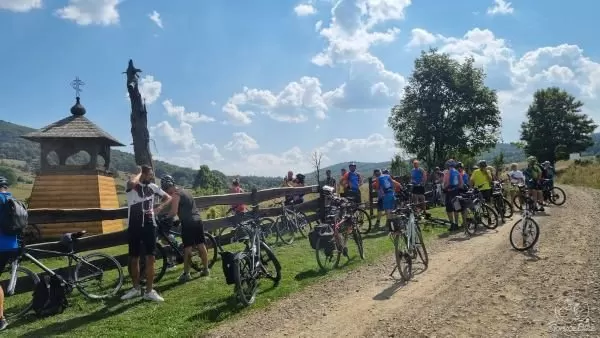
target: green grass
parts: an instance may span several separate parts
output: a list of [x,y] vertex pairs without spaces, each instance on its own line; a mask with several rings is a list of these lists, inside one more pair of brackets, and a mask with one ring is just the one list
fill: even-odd
[[[236,316],[267,306],[282,297],[301,290],[309,285],[356,268],[362,264],[379,260],[384,256],[390,255],[393,249],[391,241],[386,234],[376,233],[365,236],[365,263],[356,257],[347,265],[324,274],[320,273],[315,258],[315,251],[311,249],[307,240],[298,238],[292,245],[279,246],[274,248],[283,268],[283,279],[278,287],[272,289],[269,281],[263,281],[255,304],[249,308],[243,308],[237,305],[233,297],[233,286],[225,284],[220,262],[213,268],[211,277],[207,279],[196,279],[184,285],[179,284],[176,279],[181,272],[181,265],[177,270],[169,272],[155,288],[165,297],[165,302],[161,304],[150,303],[137,300],[123,302],[117,299],[100,302],[88,301],[76,291],[69,298],[71,306],[62,314],[48,318],[39,319],[32,315],[11,324],[4,336],[68,336],[97,337],[110,335],[129,336],[187,336],[200,334],[215,326]],[[428,242],[443,230],[427,228],[423,231]],[[126,246],[121,246],[102,250],[115,256],[126,251]],[[53,267],[59,267],[61,260],[47,259],[43,261]],[[356,248],[351,244],[349,248],[351,257],[356,255]],[[443,211],[433,210],[434,215],[438,217],[444,215]],[[126,284],[122,292],[132,286]],[[30,295],[26,294],[14,297],[25,297]]]

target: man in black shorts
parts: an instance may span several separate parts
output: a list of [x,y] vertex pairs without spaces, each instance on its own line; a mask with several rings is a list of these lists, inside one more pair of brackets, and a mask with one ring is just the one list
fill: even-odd
[[207,252],[203,225],[200,217],[200,213],[191,194],[182,188],[177,187],[173,177],[166,175],[161,178],[161,187],[167,194],[171,196],[171,205],[166,217],[173,217],[177,216],[181,222],[182,232],[182,238],[184,249],[184,271],[179,278],[179,282],[186,282],[191,279],[190,270],[190,266],[192,254],[192,250],[195,249],[199,252],[204,268],[199,276],[209,276]]
[[[152,168],[144,164],[141,168],[140,173],[128,181],[126,190],[128,205],[128,225],[129,265],[133,288],[126,293],[121,297],[122,301],[141,296],[139,262],[143,247],[145,255],[145,267],[146,289],[142,299],[160,302],[165,300],[153,289],[154,271],[154,252],[156,245],[156,223],[154,217],[155,213],[159,213],[170,201],[171,197],[152,182],[154,175]],[[155,194],[162,197],[162,204],[154,209],[154,200]]]

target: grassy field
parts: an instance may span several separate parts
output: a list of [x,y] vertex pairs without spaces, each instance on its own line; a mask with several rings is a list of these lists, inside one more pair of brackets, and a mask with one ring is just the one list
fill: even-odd
[[[278,287],[272,288],[270,282],[263,282],[256,303],[250,308],[245,309],[237,305],[233,297],[233,287],[225,284],[219,261],[215,266],[210,277],[203,279],[196,279],[186,284],[179,284],[176,280],[182,266],[166,275],[156,288],[164,297],[166,301],[161,304],[150,303],[137,300],[123,302],[117,299],[100,302],[87,301],[76,290],[70,298],[71,306],[63,314],[43,319],[39,319],[32,315],[13,323],[4,336],[29,336],[34,337],[54,335],[96,337],[106,336],[109,331],[124,336],[188,336],[202,333],[223,321],[268,305],[278,299],[327,278],[331,278],[367,262],[374,262],[390,254],[393,249],[391,241],[384,233],[366,235],[365,240],[366,262],[355,257],[345,266],[325,274],[319,272],[314,253],[307,240],[298,238],[292,245],[281,246],[274,248],[283,268],[283,279]],[[428,228],[424,232],[428,242],[444,230]],[[126,247],[120,246],[103,251],[115,255],[125,252]],[[49,259],[44,261],[55,267],[59,266],[63,260]],[[350,245],[350,257],[355,256],[356,252],[354,247]],[[442,210],[435,210],[434,215],[443,216]],[[129,284],[124,287],[123,291],[129,288]]]
[[568,168],[561,170],[558,176],[557,183],[570,185],[590,187],[600,189],[600,163],[594,162],[587,165],[579,165],[571,164]]

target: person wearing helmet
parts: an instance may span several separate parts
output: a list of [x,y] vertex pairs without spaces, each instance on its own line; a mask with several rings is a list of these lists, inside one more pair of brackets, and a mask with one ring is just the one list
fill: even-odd
[[[245,191],[241,188],[240,183],[238,178],[235,178],[232,182],[229,192],[233,194],[239,193],[243,193]],[[240,204],[238,205],[231,205],[231,209],[236,213],[240,212],[242,213],[246,211],[246,205],[244,204]]]
[[375,226],[378,227],[380,226],[380,221],[382,216],[384,212],[383,203],[383,195],[380,189],[376,189],[375,186],[375,181],[376,183],[378,177],[381,176],[381,170],[379,169],[374,169],[373,174],[373,179],[372,183],[373,189],[377,191],[377,213]]
[[478,169],[473,171],[470,180],[470,185],[474,188],[478,189],[481,193],[486,203],[488,203],[491,201],[492,193],[492,187],[493,175],[485,160],[480,160],[478,163]]
[[524,172],[523,172],[526,179],[526,183],[530,191],[530,195],[536,202],[536,209],[539,211],[544,211],[543,202],[543,193],[541,189],[541,185],[542,175],[543,170],[539,164],[535,156],[529,156],[527,160],[528,165]]
[[411,171],[411,177],[410,181],[412,185],[412,202],[418,205],[420,209],[424,212],[426,211],[425,192],[425,183],[427,180],[427,174],[424,169],[420,167],[419,161],[415,159],[413,162],[413,168]]
[[171,196],[171,202],[167,217],[178,217],[181,223],[181,232],[184,250],[184,272],[178,277],[179,282],[188,282],[191,278],[190,270],[192,251],[194,249],[198,250],[204,268],[200,273],[201,277],[209,275],[207,250],[205,244],[205,238],[203,224],[200,216],[200,212],[191,193],[182,188],[176,186],[175,180],[171,176],[167,175],[161,178],[161,186],[164,191]]
[[392,213],[396,206],[395,199],[395,187],[401,184],[390,177],[389,171],[384,169],[380,173],[379,169],[374,171],[375,176],[373,182],[373,188],[378,191],[378,196],[381,200],[381,209],[386,212],[387,220],[387,224],[390,231],[394,231],[395,230],[390,228],[391,224],[390,221],[392,218]]
[[469,176],[464,167],[462,162],[457,162],[456,169],[458,170],[462,177],[463,181],[463,190],[468,190],[469,186],[468,185],[469,180]]
[[463,187],[463,182],[462,177],[456,168],[456,163],[453,159],[449,159],[446,163],[448,170],[445,171],[442,185],[445,193],[445,206],[448,217],[451,224],[449,231],[453,231],[458,230],[458,213],[455,209],[453,203],[455,198],[459,195],[460,191]]
[[[146,291],[142,299],[160,302],[165,301],[153,288],[155,258],[154,254],[157,238],[156,231],[155,212],[158,213],[170,203],[171,197],[153,182],[154,174],[152,167],[147,165],[143,165],[139,174],[131,178],[127,183],[126,192],[128,207],[128,228],[127,226],[128,240],[129,268],[131,275],[133,287],[120,298],[126,300],[141,296],[139,265],[140,256],[142,251],[142,245],[145,250],[146,272]],[[162,198],[162,203],[156,207],[154,205],[154,197],[158,195]]]
[[510,170],[507,174],[509,180],[511,184],[509,188],[510,201],[513,201],[516,195],[518,190],[517,186],[520,184],[525,184],[525,177],[522,171],[518,170],[518,166],[517,163],[512,163],[510,166]]
[[554,169],[549,161],[545,161],[542,165],[542,178],[545,179],[550,180],[549,183],[550,188],[554,188],[553,187]]
[[349,165],[349,170],[342,178],[343,185],[346,187],[346,196],[351,199],[358,203],[362,202],[361,201],[361,197],[360,186],[362,183],[362,178],[360,174],[356,170],[356,163],[352,161]]
[[[7,264],[15,258],[18,252],[18,247],[17,235],[6,235],[2,233],[0,227],[0,275],[4,271]],[[0,175],[0,219],[3,219],[4,213],[5,211],[3,207],[7,203],[9,199],[13,198],[11,193],[8,191],[9,185],[9,181],[4,177]],[[4,316],[3,309],[4,311],[4,292],[2,287],[0,284],[0,331],[6,329],[8,323]]]

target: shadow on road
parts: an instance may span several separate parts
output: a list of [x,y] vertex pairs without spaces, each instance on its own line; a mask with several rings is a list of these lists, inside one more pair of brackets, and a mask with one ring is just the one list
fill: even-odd
[[400,280],[396,279],[394,283],[388,287],[383,290],[379,293],[373,297],[373,300],[380,300],[378,301],[388,300],[400,289],[407,284],[406,283],[405,281],[400,279]]

